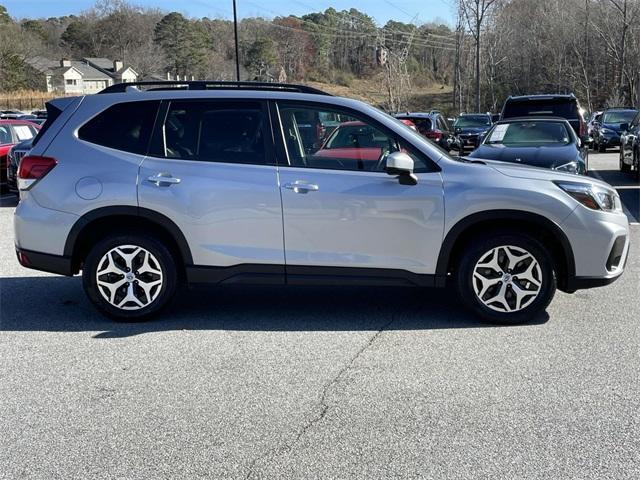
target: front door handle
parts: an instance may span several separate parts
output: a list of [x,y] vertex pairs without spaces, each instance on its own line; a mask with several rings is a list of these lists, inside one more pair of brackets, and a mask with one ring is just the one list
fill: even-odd
[[295,182],[285,184],[284,187],[288,189],[292,190],[296,193],[300,193],[305,194],[311,191],[319,191],[319,186],[315,184],[308,183],[303,181],[293,181]]
[[147,181],[153,183],[157,186],[167,186],[180,183],[182,179],[174,177],[169,173],[162,172],[147,178]]

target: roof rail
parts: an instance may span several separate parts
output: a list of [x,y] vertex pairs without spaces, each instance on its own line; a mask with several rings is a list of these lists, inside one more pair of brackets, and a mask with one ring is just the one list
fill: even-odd
[[99,94],[112,93],[124,93],[131,87],[154,87],[147,90],[169,90],[173,89],[182,90],[200,90],[233,89],[259,90],[280,91],[305,93],[331,96],[331,94],[309,86],[295,84],[263,82],[254,82],[246,81],[242,82],[224,81],[205,81],[148,81],[117,83],[106,88],[97,93]]

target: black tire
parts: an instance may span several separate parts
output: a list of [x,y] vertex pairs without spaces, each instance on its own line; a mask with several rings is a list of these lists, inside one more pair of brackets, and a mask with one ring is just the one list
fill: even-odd
[[627,172],[631,170],[631,166],[624,163],[623,158],[623,152],[621,147],[620,158],[619,162],[620,170],[623,172]]
[[[82,274],[83,287],[88,297],[101,313],[117,321],[133,322],[144,321],[159,313],[173,298],[177,288],[177,272],[175,259],[171,253],[161,242],[154,238],[143,234],[120,234],[106,238],[95,245],[89,252],[84,262]],[[103,257],[114,248],[129,245],[139,247],[149,252],[153,256],[152,261],[154,268],[159,268],[162,274],[159,278],[163,281],[158,288],[154,287],[151,291],[155,297],[146,305],[133,310],[122,309],[109,302],[100,291],[107,293],[108,291],[98,286],[97,274],[98,268],[105,265]],[[140,263],[140,255],[133,258],[132,263]],[[141,294],[141,289],[136,292]],[[124,287],[129,286],[126,282]],[[133,283],[138,283],[134,279]]]
[[[473,239],[466,248],[463,254],[456,273],[456,283],[459,296],[464,305],[485,321],[498,324],[514,325],[532,320],[546,308],[554,297],[556,289],[556,277],[551,257],[543,245],[536,239],[526,234],[511,232],[497,233]],[[496,247],[512,246],[526,251],[536,260],[540,268],[541,285],[537,295],[530,303],[520,310],[510,312],[494,310],[481,301],[474,288],[474,269],[479,261],[489,252]],[[508,285],[506,289],[508,295],[512,287]],[[517,272],[514,268],[513,275],[517,278]],[[489,297],[493,294],[488,290]],[[500,283],[497,288],[502,288]]]

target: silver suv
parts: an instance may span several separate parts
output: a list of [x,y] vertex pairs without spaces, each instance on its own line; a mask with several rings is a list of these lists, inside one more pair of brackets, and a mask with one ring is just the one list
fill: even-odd
[[[201,82],[114,85],[96,95],[53,100],[48,106],[49,119],[19,166],[18,181],[21,198],[14,217],[17,257],[23,266],[69,276],[82,271],[84,289],[95,306],[115,319],[138,320],[149,317],[168,304],[180,283],[232,283],[378,285],[456,288],[463,302],[480,316],[493,322],[514,323],[525,321],[548,306],[557,288],[567,292],[608,284],[621,276],[629,248],[628,222],[616,192],[606,183],[542,169],[491,161],[455,159],[394,118],[362,102],[332,96],[308,87],[278,84]],[[323,125],[322,118],[332,118],[333,126]]]

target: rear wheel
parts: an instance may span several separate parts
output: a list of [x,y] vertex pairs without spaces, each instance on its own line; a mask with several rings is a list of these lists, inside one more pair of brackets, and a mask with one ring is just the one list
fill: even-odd
[[83,287],[89,298],[100,311],[116,320],[129,321],[139,321],[147,319],[160,311],[171,299],[175,293],[177,273],[174,258],[164,245],[154,238],[143,235],[119,235],[107,238],[92,248],[84,262],[83,271]]
[[471,244],[463,255],[457,275],[457,288],[461,299],[465,305],[487,321],[503,324],[517,324],[530,320],[547,307],[555,294],[556,281],[552,260],[544,248],[536,239],[524,234],[506,233],[481,238]]

